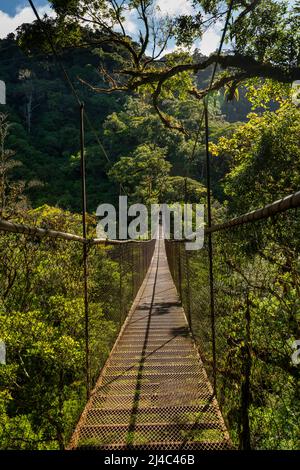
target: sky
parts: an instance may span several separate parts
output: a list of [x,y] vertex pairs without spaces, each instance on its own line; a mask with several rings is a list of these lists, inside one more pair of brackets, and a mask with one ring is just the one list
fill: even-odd
[[[24,23],[28,23],[32,22],[35,18],[31,8],[27,0],[0,0],[0,38],[6,37],[10,32],[14,32],[17,27]],[[33,0],[40,14],[42,15],[45,13],[50,13],[51,11],[47,0]]]
[[[0,38],[6,37],[10,32],[14,32],[17,27],[23,23],[31,23],[35,18],[27,0],[0,0]],[[193,11],[188,0],[156,0],[160,8],[160,13],[162,16],[167,14],[171,15],[188,14]],[[204,55],[215,51],[218,46],[220,38],[220,32],[215,29],[211,29],[204,36],[202,40],[197,42],[194,47],[198,47]],[[47,0],[34,0],[34,3],[40,15],[43,15],[44,13],[51,14],[51,10]],[[137,31],[137,25],[133,17],[128,16],[126,25],[128,33],[134,36]],[[166,52],[172,52],[174,49],[174,43],[172,43]]]

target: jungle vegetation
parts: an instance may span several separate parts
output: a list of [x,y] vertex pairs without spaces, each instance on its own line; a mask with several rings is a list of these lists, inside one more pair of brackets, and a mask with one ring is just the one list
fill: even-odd
[[[175,18],[157,16],[153,0],[104,1],[82,0],[51,0],[57,17],[42,20],[77,91],[83,101],[93,127],[86,126],[86,144],[89,236],[95,236],[95,209],[102,202],[116,202],[122,188],[133,202],[206,202],[205,142],[203,132],[196,138],[204,100],[208,97],[214,224],[258,208],[299,190],[300,146],[300,111],[293,98],[292,82],[300,79],[300,1],[244,0],[233,2],[214,0],[194,0],[193,13]],[[287,216],[243,230],[215,237],[216,279],[218,302],[219,393],[221,406],[234,443],[239,446],[243,440],[241,428],[244,419],[250,424],[251,447],[259,449],[299,449],[299,367],[291,363],[291,343],[299,337],[299,220],[296,211]],[[7,345],[7,365],[0,364],[0,449],[64,449],[85,403],[84,358],[84,312],[80,247],[72,243],[1,233],[0,300],[0,338]],[[0,108],[0,218],[81,235],[80,157],[79,152],[79,110],[38,22],[22,25],[16,34],[0,41],[1,78],[7,85],[7,105]],[[106,360],[124,318],[117,300],[120,284],[119,264],[104,248],[91,252],[90,299],[92,355],[99,359],[93,370],[93,381]],[[204,334],[208,292],[207,261],[204,250],[191,258],[194,329],[209,365],[211,337]],[[217,76],[209,92],[209,80],[218,55],[203,56],[200,50],[187,51],[193,42],[202,37],[206,27],[222,22],[231,6],[234,14],[228,28],[226,49],[218,59]],[[129,11],[141,25],[139,38],[127,35],[125,18]],[[242,396],[246,379],[252,383],[247,411],[243,407]],[[169,41],[176,41],[179,49],[165,55]],[[249,307],[251,311],[251,339],[249,333]]]

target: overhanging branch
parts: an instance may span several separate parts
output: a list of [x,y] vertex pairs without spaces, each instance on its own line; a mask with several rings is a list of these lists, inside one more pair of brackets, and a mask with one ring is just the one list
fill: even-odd
[[217,61],[221,68],[226,69],[234,69],[242,71],[245,79],[252,77],[259,77],[273,79],[280,82],[287,83],[291,83],[296,80],[300,79],[300,67],[285,67],[267,62],[259,62],[251,57],[238,54],[216,56],[218,55],[213,53],[209,58],[197,63],[193,63],[179,64],[167,69],[146,71],[142,71],[131,69],[125,69],[118,72],[123,75],[126,75],[132,79],[128,84],[133,91],[144,85],[160,83],[161,85],[168,80],[181,73],[189,71],[195,73],[206,69]]

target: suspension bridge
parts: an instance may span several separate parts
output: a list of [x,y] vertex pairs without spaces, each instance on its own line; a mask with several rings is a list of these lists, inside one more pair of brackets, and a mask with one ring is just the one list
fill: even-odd
[[[86,219],[84,128],[84,115],[105,157],[109,160],[49,35],[45,34],[56,60],[80,108],[80,126],[83,236],[0,220],[0,232],[7,242],[9,256],[22,251],[18,243],[21,239],[25,259],[28,247],[41,251],[41,256],[58,255],[71,243],[83,248],[81,257],[73,257],[71,269],[74,275],[81,274],[72,284],[82,283],[82,299],[84,303],[83,333],[85,346],[85,363],[82,367],[87,395],[86,403],[66,447],[70,449],[224,449],[274,446],[274,442],[281,442],[287,447],[299,441],[299,425],[294,403],[299,399],[295,388],[300,374],[290,363],[288,341],[299,334],[299,327],[293,317],[294,292],[299,292],[299,274],[296,263],[300,249],[295,234],[299,232],[300,191],[256,210],[218,225],[212,225],[209,144],[208,99],[204,100],[204,106],[192,155],[193,160],[204,121],[205,126],[207,197],[207,221],[205,247],[197,253],[187,253],[182,242],[166,240],[135,242],[91,240],[87,238]],[[106,333],[93,328],[89,303],[96,296],[90,284],[95,279],[102,284],[100,305],[108,318],[111,311],[117,311],[117,322],[121,328],[105,364],[99,354],[98,344]],[[30,285],[16,264],[8,273],[3,296],[3,305],[17,282]],[[118,285],[112,287],[105,281],[101,268],[110,259],[117,271]],[[233,2],[230,3],[209,87],[209,92],[213,84],[230,17]],[[49,294],[46,286],[38,286],[36,294],[43,294],[45,304]],[[44,33],[44,26],[31,0],[31,5]],[[282,416],[289,420],[286,429],[282,430]],[[8,238],[13,234],[20,238],[16,240]],[[271,315],[267,306],[274,308]],[[52,265],[48,258],[44,263]],[[99,258],[98,264],[92,265]]]
[[195,345],[191,337],[184,311],[181,306],[168,266],[163,239],[159,239],[155,246],[154,253],[149,269],[120,335],[88,401],[72,439],[71,447],[121,448],[130,446],[137,447],[173,449],[181,448],[220,449],[230,448],[229,437],[211,386]]
[[[186,251],[184,241],[164,240],[161,234],[157,240],[141,241],[127,241],[86,239],[77,235],[0,220],[0,232],[2,236],[24,237],[25,252],[35,239],[36,251],[66,249],[70,244],[84,248],[84,255],[71,270],[83,272],[82,286],[86,309],[83,317],[86,361],[82,368],[86,378],[87,401],[67,446],[68,449],[212,449],[251,448],[250,408],[252,399],[259,403],[263,399],[263,406],[267,409],[269,398],[274,414],[281,405],[281,395],[269,386],[268,399],[263,385],[257,386],[262,380],[267,380],[271,369],[277,377],[283,360],[273,363],[265,359],[268,343],[257,346],[257,338],[253,337],[251,322],[256,321],[254,305],[248,301],[252,294],[266,302],[278,287],[277,278],[269,275],[272,258],[266,261],[274,247],[273,242],[280,243],[281,257],[288,246],[289,255],[296,259],[297,247],[291,239],[283,240],[283,224],[291,229],[299,223],[297,212],[300,202],[300,191],[262,208],[226,222],[206,229],[206,241],[203,249],[193,252]],[[100,285],[104,280],[98,275],[107,259],[115,260],[119,275],[118,287],[113,292],[105,281],[100,295],[102,305],[115,305],[118,313],[119,332],[106,362],[102,364],[97,347],[106,332],[94,330],[90,316],[89,303],[92,296],[89,270],[93,271],[91,249],[101,249],[93,254],[101,259],[94,272]],[[259,263],[245,252],[239,243],[248,237],[248,242],[259,256]],[[258,319],[269,337],[273,335],[270,317]],[[238,441],[232,442],[232,429],[239,429]],[[214,253],[208,246],[209,237],[214,237]],[[294,333],[290,323],[284,323],[291,337]],[[236,410],[236,417],[230,419],[229,408]],[[236,243],[238,235],[238,258],[234,259]],[[251,274],[252,267],[260,275],[254,279]],[[286,333],[273,331],[285,341]],[[14,278],[18,281],[22,273],[17,271]],[[237,306],[241,314],[236,325]],[[238,340],[235,331],[237,325],[240,331]],[[297,372],[290,368],[291,379]],[[283,345],[278,352],[286,355]],[[282,261],[285,270],[287,262],[285,257]],[[284,296],[280,305],[285,309]],[[38,293],[45,297],[39,286]],[[15,248],[20,254],[20,245]]]

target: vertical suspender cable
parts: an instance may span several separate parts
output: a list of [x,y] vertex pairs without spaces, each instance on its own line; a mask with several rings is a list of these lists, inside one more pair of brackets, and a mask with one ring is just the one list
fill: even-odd
[[[207,95],[204,99],[204,107],[193,151],[193,156],[195,152],[203,120],[204,117],[205,133],[206,170],[207,200],[208,229],[212,226],[211,201],[211,176],[210,165],[209,142],[209,129],[208,106],[209,96],[217,70],[218,63],[218,59],[221,53],[223,46],[232,11],[234,3],[234,0],[230,0],[230,2],[220,42],[217,54],[217,58],[215,62]],[[213,385],[214,395],[217,391],[216,386],[216,373],[217,369],[216,362],[216,342],[215,319],[215,309],[214,286],[214,273],[213,269],[214,267],[213,250],[212,235],[209,231],[208,236],[208,245],[209,267],[209,281],[210,309],[211,323],[212,345],[213,367]]]
[[89,339],[89,317],[88,294],[88,269],[87,236],[86,217],[87,209],[86,186],[85,156],[84,129],[84,105],[85,104],[81,103],[80,108],[80,139],[81,173],[82,206],[82,231],[85,242],[83,245],[83,264],[84,286],[84,304],[85,326],[85,344],[86,366],[86,388],[87,398],[89,398],[90,390],[90,362]]
[[[73,83],[69,76],[65,67],[61,59],[58,54],[53,41],[51,34],[45,27],[32,0],[28,0],[33,12],[36,17],[42,33],[43,33],[50,47],[55,58],[57,64],[61,71],[63,76],[71,91],[75,99],[79,106],[81,105],[81,101],[78,92],[75,88]],[[112,163],[104,147],[101,142],[97,133],[92,123],[90,118],[85,109],[84,108],[84,113],[86,121],[94,136],[102,153],[109,164],[113,164]]]
[[[212,341],[213,369],[213,385],[214,393],[216,393],[216,346],[215,323],[215,314],[214,291],[214,284],[213,261],[213,252],[212,239],[212,235],[209,231],[208,236],[208,245],[209,267],[210,302],[211,327]],[[204,103],[205,133],[206,166],[206,174],[207,196],[207,208],[208,224],[208,228],[210,228],[212,224],[211,207],[211,181],[210,166],[209,143],[208,111],[207,101],[205,98]]]

